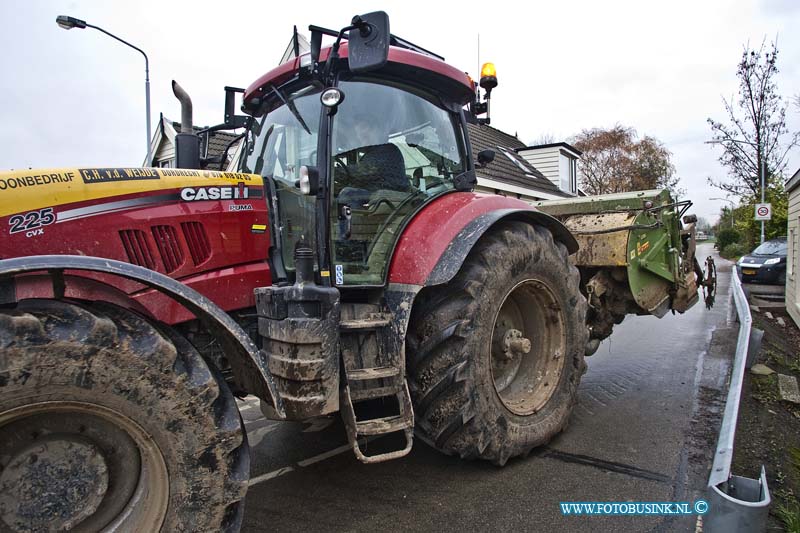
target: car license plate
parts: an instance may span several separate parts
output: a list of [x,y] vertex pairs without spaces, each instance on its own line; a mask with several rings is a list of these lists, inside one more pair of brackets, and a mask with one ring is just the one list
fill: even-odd
[[752,269],[743,269],[742,272],[743,274],[748,275],[754,275],[756,274],[756,270]]

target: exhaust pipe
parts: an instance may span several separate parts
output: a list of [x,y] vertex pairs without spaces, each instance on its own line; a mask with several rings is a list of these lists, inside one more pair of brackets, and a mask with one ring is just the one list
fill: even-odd
[[181,104],[181,133],[193,133],[193,124],[192,120],[193,108],[191,99],[187,92],[174,80],[172,80],[172,88],[174,94]]
[[174,80],[172,80],[172,88],[174,94],[181,104],[181,132],[176,135],[175,141],[176,163],[176,168],[196,169],[200,169],[200,137],[193,132],[192,113],[193,109],[191,99],[186,91]]

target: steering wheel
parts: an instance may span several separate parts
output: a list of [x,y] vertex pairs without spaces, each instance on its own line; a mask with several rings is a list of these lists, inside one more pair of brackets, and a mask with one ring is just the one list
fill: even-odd
[[375,202],[370,204],[370,209],[376,209],[379,207],[381,203],[385,203],[393,212],[393,214],[396,210],[396,208],[395,204],[388,199],[386,198],[378,198]]
[[347,178],[351,178],[351,174],[346,163],[339,154],[334,157],[334,166],[340,168],[344,173]]

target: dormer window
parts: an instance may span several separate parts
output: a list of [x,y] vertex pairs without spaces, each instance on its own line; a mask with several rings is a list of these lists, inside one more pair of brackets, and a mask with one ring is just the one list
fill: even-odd
[[518,155],[534,166],[561,191],[570,195],[578,195],[578,160],[582,153],[568,143],[562,142],[525,147],[517,150]]
[[577,157],[563,151],[562,150],[561,155],[566,161],[566,171],[562,177],[562,189],[572,194],[577,194]]

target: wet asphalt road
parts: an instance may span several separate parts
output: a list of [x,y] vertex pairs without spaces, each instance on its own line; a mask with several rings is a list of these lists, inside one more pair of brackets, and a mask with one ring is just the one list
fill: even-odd
[[[322,420],[311,423],[275,423],[262,419],[255,403],[242,403],[253,458],[243,531],[371,531],[406,530],[429,531],[695,531],[696,517],[562,517],[559,501],[692,501],[703,496],[724,400],[724,381],[735,342],[735,328],[728,322],[730,263],[718,259],[720,284],[716,307],[708,312],[701,302],[684,315],[627,318],[588,360],[589,369],[579,388],[580,399],[566,431],[544,448],[523,459],[512,460],[502,469],[483,462],[468,462],[441,455],[417,440],[409,457],[375,465],[360,465],[346,445],[346,437],[338,420]],[[697,254],[701,259],[712,252],[711,245],[701,245]]]

